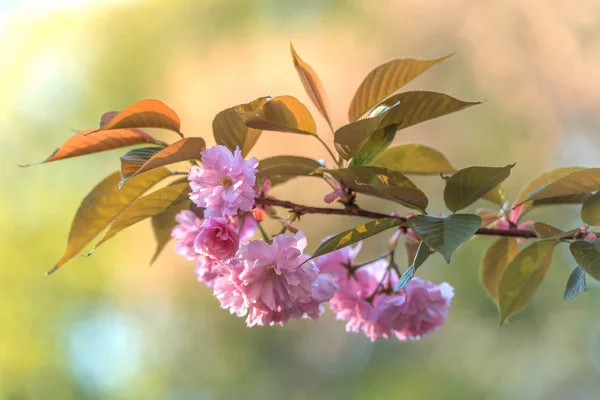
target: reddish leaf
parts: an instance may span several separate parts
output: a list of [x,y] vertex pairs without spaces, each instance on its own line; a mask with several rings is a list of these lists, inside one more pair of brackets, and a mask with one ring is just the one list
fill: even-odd
[[271,96],[261,97],[251,102],[235,106],[219,112],[215,117],[212,124],[214,137],[217,144],[226,146],[233,152],[238,146],[241,150],[242,156],[246,156],[260,137],[262,130],[250,128],[245,124],[244,119],[240,114],[248,112],[254,112],[268,100]]
[[309,111],[304,105],[295,98],[291,96],[278,96],[265,103],[254,112],[240,113],[241,116],[245,118],[246,125],[251,128],[272,131],[288,132],[312,135],[316,135],[316,124]]
[[[130,178],[159,167],[178,162],[190,160],[194,159],[199,160],[201,157],[200,153],[205,150],[206,146],[205,141],[199,137],[193,137],[191,138],[186,138],[174,143],[152,155],[134,171],[129,175],[123,175],[123,179],[126,180]],[[136,167],[133,164],[131,170]]]
[[143,143],[155,143],[154,138],[147,133],[136,129],[120,129],[98,132],[92,135],[88,134],[95,131],[93,129],[80,132],[68,139],[61,147],[57,149],[45,160],[35,164],[21,165],[24,167],[32,165],[36,165],[64,159],[86,155]]
[[326,120],[330,126],[332,126],[330,118],[328,114],[328,109],[325,91],[321,82],[318,76],[311,66],[304,62],[296,52],[291,42],[290,43],[290,48],[292,55],[294,65],[299,75],[303,85],[307,93],[315,106],[321,114]]
[[[124,110],[115,115],[111,121],[102,126],[96,131],[102,131],[127,128],[162,128],[174,131],[182,136],[180,132],[180,121],[178,115],[164,103],[157,100],[147,99],[138,102],[128,107]],[[112,113],[108,113],[108,116],[101,120],[101,125],[109,119]]]

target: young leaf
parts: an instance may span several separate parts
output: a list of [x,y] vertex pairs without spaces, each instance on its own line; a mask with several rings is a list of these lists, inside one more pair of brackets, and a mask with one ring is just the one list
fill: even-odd
[[313,173],[316,169],[321,168],[321,164],[317,161],[312,159],[298,156],[276,156],[264,159],[259,162],[258,171],[258,176],[264,178],[270,178],[272,187],[295,177],[302,176],[307,176],[318,175]]
[[356,154],[352,158],[348,166],[369,165],[375,158],[388,148],[395,136],[396,132],[396,125],[391,125],[378,129],[370,135],[369,139],[365,142]]
[[105,151],[129,146],[142,143],[155,143],[154,137],[143,131],[138,129],[120,129],[100,132],[90,135],[88,135],[96,129],[90,129],[78,133],[70,138],[51,154],[49,157],[42,161],[34,164],[22,165],[22,167],[41,164],[64,159],[102,152]]
[[121,165],[120,171],[122,180],[119,186],[120,188],[125,181],[131,177],[150,159],[164,148],[154,146],[156,147],[146,147],[133,149],[120,157]]
[[180,121],[178,115],[164,103],[158,100],[146,99],[129,106],[114,116],[111,121],[102,126],[95,132],[118,129],[137,128],[164,128],[175,132],[182,136],[180,132]]
[[417,270],[426,260],[429,256],[434,253],[428,245],[423,241],[421,241],[418,246],[413,263],[402,275],[397,283],[394,288],[394,293],[402,289],[407,286],[414,276]]
[[463,243],[473,236],[480,226],[481,222],[481,218],[476,215],[468,214],[454,214],[447,217],[437,217],[418,215],[409,218],[408,223],[411,229],[427,244],[433,249],[439,252],[449,264],[452,253]]
[[[200,160],[202,151],[206,149],[205,141],[199,137],[191,137],[182,139],[166,147],[155,153],[141,165],[137,164],[137,170],[133,164],[128,169],[127,174],[123,174],[123,182],[130,178],[159,167],[183,161],[192,160]],[[123,156],[122,159],[122,173],[123,171]]]
[[451,211],[455,212],[464,208],[470,205],[496,187],[510,175],[510,171],[514,164],[503,167],[470,167],[460,170],[451,176],[446,182],[444,193],[444,200],[446,205]]
[[353,244],[379,233],[391,228],[399,226],[402,224],[402,220],[397,218],[386,218],[382,219],[372,220],[366,223],[336,235],[328,239],[319,246],[312,255],[311,259],[334,251]]
[[396,171],[404,173],[421,174],[428,174],[451,173],[456,171],[443,154],[432,148],[418,144],[409,144],[392,147],[386,150],[370,163],[371,165],[383,167]]
[[304,87],[307,93],[315,106],[330,126],[332,126],[330,118],[328,114],[328,110],[326,94],[322,84],[318,76],[311,66],[304,62],[296,52],[291,42],[289,43],[294,65],[298,73]]
[[383,114],[384,118],[381,123],[381,127],[392,125],[397,125],[397,130],[401,130],[420,123],[459,111],[475,105],[481,104],[481,102],[465,102],[443,93],[424,91],[410,91],[394,95],[380,104],[392,107],[388,111]]
[[49,273],[54,272],[74,257],[95,237],[101,232],[133,202],[151,187],[171,174],[166,168],[159,168],[141,176],[133,178],[126,187],[119,190],[120,173],[116,172],[107,177],[100,183],[85,197],[76,213],[69,233],[65,252]]
[[565,238],[573,237],[582,231],[578,228],[574,229],[566,232],[560,229],[544,223],[540,222],[536,222],[534,225],[534,229],[536,233],[539,238],[548,240],[550,239],[555,240],[559,240]]
[[587,285],[585,276],[585,272],[580,266],[576,266],[573,270],[568,279],[565,289],[564,296],[564,300],[570,300],[574,298],[580,294],[580,293],[588,291],[589,289]]
[[265,103],[254,112],[239,113],[244,118],[246,126],[256,129],[272,131],[288,132],[311,135],[316,135],[316,125],[314,120],[308,109],[294,97],[290,96],[278,96]]
[[553,198],[586,194],[600,190],[600,168],[591,168],[569,173],[549,183],[537,188],[530,193],[524,201],[537,200],[548,200]]
[[238,146],[242,152],[242,156],[246,157],[259,138],[262,132],[260,129],[253,129],[245,125],[245,119],[239,114],[248,113],[253,113],[265,103],[265,102],[273,96],[261,97],[251,102],[226,109],[218,113],[215,117],[212,124],[214,137],[217,144],[226,146],[233,152]]
[[600,192],[596,192],[596,193],[586,200],[582,207],[581,212],[581,218],[584,223],[591,225],[596,226],[600,225]]
[[521,251],[507,266],[502,276],[498,289],[498,297],[500,312],[500,326],[510,316],[523,309],[526,305],[541,282],[549,268],[552,260],[553,251],[558,242],[554,240],[544,240],[533,243]]
[[176,214],[185,209],[189,209],[192,201],[187,198],[173,204],[173,205],[162,212],[153,216],[151,220],[154,234],[157,243],[155,252],[150,263],[154,263],[171,238],[171,233],[177,222],[175,219]]
[[516,256],[519,251],[518,245],[516,239],[508,237],[503,237],[498,239],[488,248],[483,257],[481,268],[481,280],[490,298],[496,303],[498,303],[498,289],[500,281],[508,263]]
[[349,110],[349,120],[353,121],[357,119],[382,100],[396,91],[428,69],[432,66],[444,60],[452,55],[452,54],[436,59],[422,59],[406,58],[393,60],[377,67],[368,74],[358,88],[351,102]]
[[408,207],[419,210],[423,212],[428,204],[428,200],[424,193],[415,187],[413,182],[400,173],[383,168],[367,166],[356,166],[343,169],[331,170],[320,170],[330,174],[345,186],[355,191],[389,200],[395,201]]
[[593,241],[587,241],[579,240],[571,243],[570,250],[575,260],[581,268],[595,279],[600,281],[600,239]]
[[361,119],[350,123],[341,127],[334,132],[334,145],[339,154],[346,160],[348,160],[354,156],[365,144],[374,132],[380,129],[380,125],[385,116],[385,112],[372,117]]
[[115,218],[107,232],[88,254],[89,255],[97,248],[122,230],[145,219],[161,213],[176,204],[189,199],[190,187],[188,181],[174,185],[169,185],[134,201],[131,205]]

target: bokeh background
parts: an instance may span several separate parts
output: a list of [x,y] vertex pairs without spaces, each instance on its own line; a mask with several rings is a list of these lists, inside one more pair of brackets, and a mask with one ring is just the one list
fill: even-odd
[[[194,280],[193,266],[167,250],[153,266],[148,266],[155,245],[147,222],[123,232],[89,258],[79,257],[50,278],[44,274],[61,254],[72,217],[82,197],[102,178],[117,169],[119,150],[20,170],[16,164],[40,161],[75,131],[95,127],[102,112],[121,108],[143,98],[160,98],[180,113],[184,133],[202,136],[212,143],[211,120],[219,110],[269,93],[294,95],[313,109],[290,61],[289,40],[319,74],[327,90],[336,127],[346,123],[347,107],[355,88],[373,67],[398,56],[436,57],[456,51],[456,55],[414,81],[408,88],[443,91],[465,100],[487,100],[484,104],[401,132],[396,143],[424,143],[444,152],[455,166],[517,164],[505,186],[509,200],[534,176],[553,167],[573,165],[598,166],[600,143],[600,3],[593,0],[424,1],[312,0],[199,1],[159,0],[0,0],[0,395],[0,399],[393,399],[597,399],[600,395],[600,287],[591,281],[592,290],[569,302],[562,301],[563,287],[574,264],[563,247],[556,253],[551,270],[528,308],[499,331],[496,310],[479,284],[479,261],[490,238],[476,238],[462,247],[447,266],[436,256],[421,270],[425,278],[454,285],[457,293],[445,328],[423,340],[403,343],[394,340],[371,343],[363,335],[347,334],[329,312],[318,321],[295,321],[284,327],[246,328],[243,320],[221,310],[209,290]],[[265,132],[252,154],[259,158],[276,154],[326,156],[315,141],[305,136]],[[281,186],[274,195],[319,205],[327,186],[305,177]],[[320,238],[356,224],[358,220],[307,216],[300,221],[314,250]],[[553,207],[530,214],[567,229],[577,226],[578,209],[571,207]],[[439,177],[415,179],[432,198],[431,212],[443,212]],[[361,261],[386,250],[386,237],[368,240]],[[393,206],[363,198],[364,207],[389,212]],[[315,111],[322,137],[330,143],[332,137]]]

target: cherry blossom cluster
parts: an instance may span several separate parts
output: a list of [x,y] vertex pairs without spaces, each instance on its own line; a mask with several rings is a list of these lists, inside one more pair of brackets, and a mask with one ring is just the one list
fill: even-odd
[[[339,320],[347,321],[346,331],[362,332],[372,340],[395,336],[398,340],[418,339],[443,325],[448,315],[453,289],[447,282],[438,285],[415,276],[405,288],[395,293],[393,289],[399,279],[397,267],[384,257],[367,263],[354,264],[362,244],[345,247],[313,259],[303,253],[307,245],[305,233],[290,226],[288,220],[285,225],[294,236],[283,233],[263,240],[252,240],[265,213],[255,202],[255,195],[267,193],[268,183],[259,190],[256,178],[258,162],[254,157],[246,161],[238,148],[233,153],[224,146],[217,145],[202,152],[202,165],[192,167],[188,176],[191,188],[190,198],[203,212],[201,218],[191,210],[181,211],[176,217],[177,225],[171,234],[176,240],[176,252],[188,259],[196,262],[196,274],[199,280],[211,289],[223,308],[240,317],[245,316],[247,326],[282,325],[291,319],[302,318],[318,318],[325,310],[326,303]],[[408,240],[421,240],[410,232],[400,230],[394,235],[405,234]]]

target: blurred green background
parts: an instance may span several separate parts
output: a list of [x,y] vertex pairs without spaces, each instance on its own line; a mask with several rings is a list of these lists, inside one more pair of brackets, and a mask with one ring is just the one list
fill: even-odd
[[[295,321],[284,327],[245,328],[244,321],[219,308],[209,290],[196,282],[191,265],[167,249],[153,267],[147,266],[155,246],[148,222],[128,229],[88,258],[79,257],[50,278],[44,274],[61,255],[72,216],[83,196],[102,178],[118,168],[118,150],[20,170],[16,164],[40,161],[75,131],[96,126],[100,115],[148,97],[162,99],[179,113],[185,134],[202,136],[213,144],[211,121],[218,110],[268,94],[291,94],[310,105],[290,60],[289,40],[319,74],[329,95],[334,125],[344,125],[351,96],[363,77],[375,66],[398,56],[434,57],[457,51],[456,55],[414,81],[408,88],[444,91],[464,100],[488,100],[483,105],[402,131],[395,142],[426,144],[444,152],[455,166],[517,164],[505,186],[509,200],[535,175],[556,166],[598,166],[600,86],[600,5],[597,1],[515,0],[504,2],[420,0],[378,1],[260,0],[250,1],[0,0],[0,137],[2,193],[0,199],[0,399],[8,399],[404,399],[595,399],[600,397],[600,288],[593,282],[591,291],[568,303],[562,300],[563,287],[574,264],[564,247],[557,252],[550,272],[528,308],[498,331],[497,311],[479,284],[479,262],[490,238],[475,238],[458,250],[449,266],[436,256],[422,270],[423,276],[436,282],[449,281],[457,291],[445,328],[417,342],[379,341],[373,344],[363,335],[347,334],[329,312],[318,321]],[[278,154],[326,156],[316,142],[304,136],[265,132],[252,154],[258,158]],[[282,185],[274,195],[318,205],[327,189],[323,183],[305,178]],[[300,221],[314,250],[320,238],[356,224],[358,220],[307,216]],[[529,215],[568,229],[577,226],[578,209],[556,206]],[[415,179],[433,199],[430,212],[443,212],[439,177]],[[386,249],[386,236],[368,240],[361,261]],[[364,208],[391,212],[391,205],[363,198]],[[316,118],[325,141],[333,140],[322,120]]]

